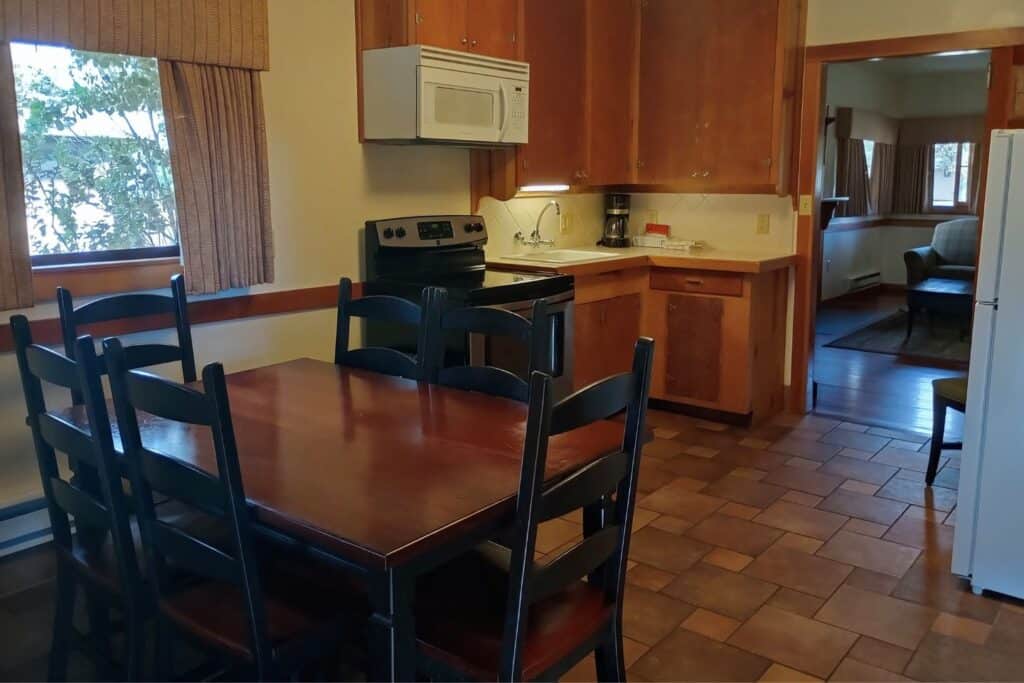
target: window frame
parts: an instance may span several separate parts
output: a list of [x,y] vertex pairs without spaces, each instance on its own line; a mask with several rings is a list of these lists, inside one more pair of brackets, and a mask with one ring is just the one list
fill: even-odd
[[173,258],[180,258],[181,253],[180,244],[164,246],[106,250],[87,252],[69,252],[50,254],[31,254],[31,267],[67,266],[129,261],[136,261]]
[[[956,142],[948,142],[932,143],[928,173],[928,186],[929,211],[933,213],[970,214],[971,179],[974,166],[977,161],[977,143],[969,141],[958,141]],[[957,148],[957,153],[954,165],[953,206],[935,205],[934,191],[935,173],[935,150],[938,145],[955,144]],[[975,145],[975,149],[971,155],[967,169],[967,201],[961,203],[958,199],[960,188],[960,170],[962,157],[965,145]]]

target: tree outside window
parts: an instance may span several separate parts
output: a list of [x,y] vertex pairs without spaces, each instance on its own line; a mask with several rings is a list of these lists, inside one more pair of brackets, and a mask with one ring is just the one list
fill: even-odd
[[16,85],[30,247],[35,264],[174,254],[178,243],[176,206],[156,59],[87,52],[58,47],[10,44]]
[[971,182],[971,169],[974,159],[974,143],[940,143],[933,146],[933,158],[931,180],[931,200],[932,208],[940,211],[967,210],[970,204]]

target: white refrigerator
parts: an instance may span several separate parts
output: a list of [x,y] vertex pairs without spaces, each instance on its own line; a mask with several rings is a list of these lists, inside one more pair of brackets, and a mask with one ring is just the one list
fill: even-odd
[[1024,599],[1024,131],[994,130],[990,150],[975,304],[967,402],[952,564],[953,573],[969,578],[975,593],[986,589]]

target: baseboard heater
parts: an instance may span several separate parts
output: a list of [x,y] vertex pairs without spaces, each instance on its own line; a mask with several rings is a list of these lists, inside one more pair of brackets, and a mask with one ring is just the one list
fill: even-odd
[[848,276],[848,291],[852,292],[861,290],[876,286],[881,284],[881,275],[880,271],[872,271]]

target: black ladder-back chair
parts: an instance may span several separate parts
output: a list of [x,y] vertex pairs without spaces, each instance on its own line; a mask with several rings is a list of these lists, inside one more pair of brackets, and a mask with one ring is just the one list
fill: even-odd
[[[335,364],[418,380],[428,380],[432,372],[430,365],[437,311],[434,301],[437,292],[436,288],[424,288],[419,306],[401,297],[378,295],[363,296],[358,299],[352,299],[352,281],[348,278],[342,278],[339,283],[335,348]],[[349,349],[351,322],[352,318],[360,318],[413,327],[417,327],[417,350],[415,356],[388,347],[365,347],[357,349]]]
[[522,343],[528,351],[528,375],[535,370],[548,371],[547,361],[550,357],[550,337],[545,334],[549,321],[546,302],[538,299],[534,304],[530,319],[507,310],[490,307],[467,307],[448,311],[444,310],[446,293],[441,289],[436,295],[435,305],[440,308],[440,333],[435,335],[434,364],[436,368],[433,382],[446,386],[496,395],[523,402],[529,399],[529,385],[527,381],[507,369],[486,365],[460,365],[444,367],[444,332],[457,331],[466,335],[479,334],[488,337],[507,337]]
[[[653,354],[653,340],[641,337],[636,346],[632,372],[609,377],[579,391],[552,406],[550,377],[536,371],[531,378],[529,410],[520,483],[509,546],[489,542],[429,575],[416,591],[424,597],[417,607],[418,667],[433,678],[482,678],[509,681],[558,678],[590,652],[595,653],[599,681],[625,681],[625,666],[622,645],[622,600]],[[552,485],[544,486],[548,437],[578,429],[614,415],[626,409],[622,450],[605,455]],[[584,540],[541,565],[533,559],[538,525],[581,508],[584,514]]]
[[[25,400],[58,559],[56,612],[49,664],[49,680],[65,679],[70,647],[83,639],[73,627],[74,604],[79,586],[84,588],[91,629],[91,646],[85,649],[97,658],[101,678],[107,678],[112,661],[109,645],[108,614],[111,607],[125,614],[125,666],[127,680],[139,680],[143,667],[144,621],[148,612],[129,519],[130,507],[124,491],[100,377],[99,364],[92,338],[84,335],[75,342],[76,362],[43,346],[33,345],[28,322],[24,316],[13,316],[11,322]],[[43,394],[43,382],[71,390],[82,396],[89,427],[88,432],[47,411]],[[61,476],[55,452],[65,453],[77,472],[71,480]]]
[[[171,279],[171,296],[145,293],[117,295],[101,298],[75,308],[71,292],[61,287],[56,290],[65,354],[72,357],[79,326],[131,318],[169,314],[174,315],[178,345],[154,344],[134,345],[135,351],[131,356],[135,368],[180,361],[184,383],[193,382],[197,379],[193,345],[187,307],[184,276],[176,273]],[[81,404],[81,396],[72,391],[74,404]],[[100,358],[99,370],[105,374],[105,365]]]
[[[171,640],[175,635],[185,635],[251,670],[258,680],[271,680],[298,675],[300,668],[324,658],[329,646],[336,645],[342,621],[332,602],[319,595],[300,603],[283,602],[269,597],[245,496],[223,369],[219,363],[207,365],[202,371],[203,392],[145,372],[131,369],[130,350],[113,338],[103,342],[131,484],[138,501],[138,515],[146,557],[147,579],[156,607],[157,633],[157,680],[171,680],[173,672]],[[187,429],[208,429],[212,435],[218,474],[213,476],[182,460],[143,445],[136,410],[179,423]],[[229,525],[232,539],[217,548],[185,527],[163,519],[155,513],[154,497],[157,493]],[[182,575],[193,577],[193,582],[182,581]]]

